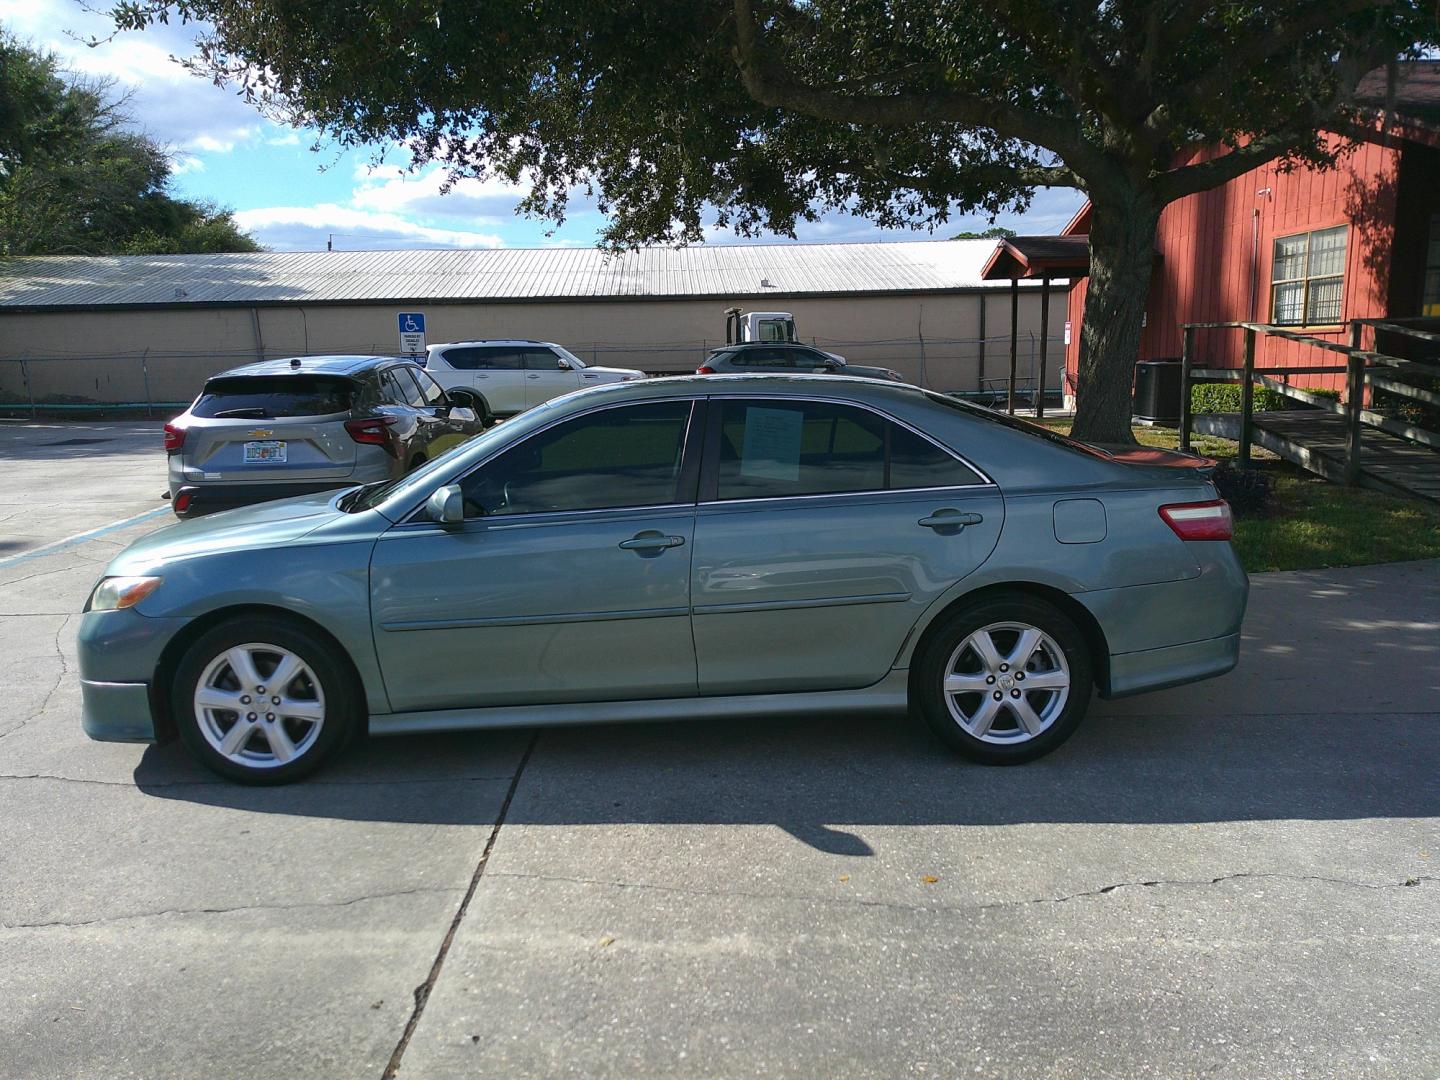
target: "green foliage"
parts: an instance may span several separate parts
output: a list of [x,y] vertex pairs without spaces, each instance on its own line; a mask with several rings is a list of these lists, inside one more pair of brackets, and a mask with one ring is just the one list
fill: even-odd
[[1341,399],[1341,393],[1338,389],[1324,388],[1305,388],[1308,392],[1314,396],[1337,402]]
[[1017,236],[1017,231],[1006,227],[995,226],[978,232],[972,231],[963,231],[955,234],[951,239],[1008,239]]
[[[1241,386],[1237,383],[1200,383],[1191,386],[1192,413],[1196,414],[1209,413],[1232,413],[1241,411]],[[1304,407],[1267,387],[1256,386],[1253,392],[1253,410],[1258,411],[1279,410]]]
[[[712,225],[748,236],[767,230],[792,236],[797,224],[839,208],[889,227],[938,228],[953,215],[1024,210],[1037,187],[1082,187],[1093,201],[1089,287],[1080,339],[1077,430],[1098,441],[1130,439],[1128,398],[1160,211],[1170,201],[1219,185],[1277,157],[1328,166],[1341,151],[1318,133],[1368,123],[1351,98],[1365,72],[1440,43],[1433,0],[1115,0],[1105,3],[1020,0],[498,0],[465,4],[374,0],[115,0],[116,25],[127,30],[177,18],[214,27],[199,38],[196,69],[235,84],[273,116],[319,128],[343,145],[404,146],[417,167],[439,161],[455,176],[498,176],[532,185],[524,210],[560,221],[573,188],[593,191],[609,221],[602,240],[612,246],[703,240]],[[1194,155],[1192,147],[1222,143],[1229,153]]]
[[0,31],[0,255],[151,253],[258,250],[258,245],[238,228],[230,213],[208,205],[174,198],[166,191],[171,166],[165,153],[152,139],[129,129],[123,101],[102,85],[65,76],[52,56],[30,49]]

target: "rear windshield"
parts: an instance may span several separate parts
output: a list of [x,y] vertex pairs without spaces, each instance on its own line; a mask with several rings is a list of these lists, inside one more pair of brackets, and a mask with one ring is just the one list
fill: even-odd
[[192,415],[202,418],[272,419],[276,418],[325,415],[350,411],[357,387],[351,380],[341,377],[306,375],[281,375],[219,378],[210,380],[193,406]]
[[1080,441],[1024,419],[977,405],[943,394],[928,390],[924,393],[931,400],[995,424],[1025,433],[1089,456],[1109,459],[1113,456],[1102,448]]

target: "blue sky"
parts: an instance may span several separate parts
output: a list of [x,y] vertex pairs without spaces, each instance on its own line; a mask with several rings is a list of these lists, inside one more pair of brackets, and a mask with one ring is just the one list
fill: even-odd
[[[463,180],[443,195],[439,169],[406,175],[404,153],[393,148],[377,167],[375,152],[315,145],[316,133],[273,124],[235,94],[187,72],[172,57],[188,55],[193,28],[173,25],[121,36],[91,49],[84,41],[111,34],[109,20],[86,9],[78,0],[0,0],[0,23],[19,38],[57,53],[68,68],[86,76],[111,78],[128,95],[135,123],[170,149],[175,167],[174,190],[187,197],[206,199],[235,210],[238,221],[263,244],[275,250],[322,250],[331,235],[336,248],[593,246],[605,221],[592,205],[577,203],[561,228],[513,213],[521,191],[496,181]],[[930,233],[880,229],[862,219],[837,213],[797,228],[801,242],[927,239]],[[1057,232],[1083,201],[1076,191],[1040,191],[1026,216],[1003,215],[995,223],[1036,234]],[[954,217],[936,236],[988,227],[986,217]],[[709,242],[739,242],[732,234],[716,232]]]

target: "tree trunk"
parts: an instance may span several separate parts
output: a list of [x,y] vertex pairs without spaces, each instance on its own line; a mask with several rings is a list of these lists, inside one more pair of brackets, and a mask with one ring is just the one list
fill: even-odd
[[1153,263],[1160,206],[1153,196],[1143,191],[1100,192],[1092,191],[1089,280],[1080,334],[1076,415],[1072,433],[1077,438],[1094,443],[1131,443],[1131,392]]

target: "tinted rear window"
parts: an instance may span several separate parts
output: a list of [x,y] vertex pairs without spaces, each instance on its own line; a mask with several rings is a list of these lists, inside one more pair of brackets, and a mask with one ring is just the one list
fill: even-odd
[[352,381],[344,378],[308,375],[219,378],[209,381],[191,410],[195,417],[261,419],[325,415],[351,411],[356,388]]

